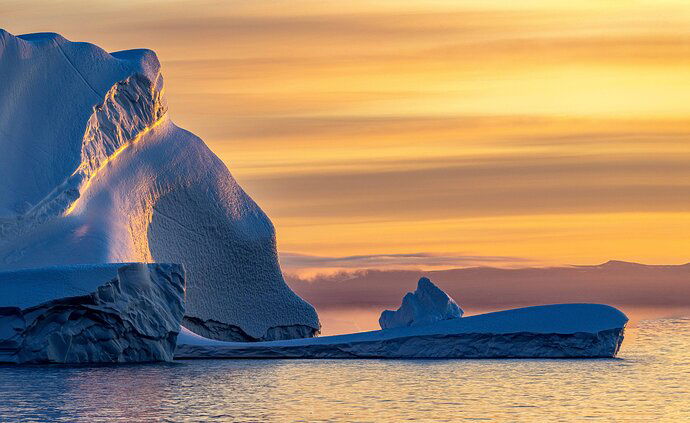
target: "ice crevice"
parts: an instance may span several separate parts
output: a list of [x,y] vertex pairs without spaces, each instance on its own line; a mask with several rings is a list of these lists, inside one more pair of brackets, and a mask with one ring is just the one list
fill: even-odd
[[77,68],[61,46],[59,42],[52,40],[57,48],[70,66],[76,73],[88,88],[97,96],[99,96],[99,94],[95,89],[88,81],[84,76],[81,71]]

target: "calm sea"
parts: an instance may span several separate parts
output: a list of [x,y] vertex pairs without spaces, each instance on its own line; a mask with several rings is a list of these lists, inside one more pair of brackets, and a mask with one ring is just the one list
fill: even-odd
[[630,330],[619,359],[577,360],[249,360],[185,361],[168,364],[90,367],[0,367],[0,421],[119,422],[175,421],[231,421],[254,422],[335,421],[399,422],[404,421],[605,421],[677,422],[690,421],[690,319],[660,319],[641,322]]

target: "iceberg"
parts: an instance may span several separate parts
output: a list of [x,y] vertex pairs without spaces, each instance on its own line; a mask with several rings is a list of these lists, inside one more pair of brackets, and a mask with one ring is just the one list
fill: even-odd
[[0,362],[19,363],[106,363],[171,361],[184,310],[184,270],[179,264],[127,264],[83,265],[0,272]]
[[198,137],[176,126],[168,113],[161,67],[154,52],[142,49],[108,53],[93,44],[72,42],[53,32],[15,36],[0,29],[0,295],[0,363],[78,363],[164,361],[192,358],[532,358],[615,357],[622,343],[627,317],[614,307],[597,304],[563,304],[529,307],[466,317],[454,300],[423,277],[414,293],[407,294],[398,310],[382,312],[380,323],[383,330],[315,338],[321,328],[315,309],[287,287],[278,263],[274,226],[257,204],[244,192],[225,166]]
[[403,298],[402,303],[399,309],[395,311],[387,310],[383,311],[380,317],[379,322],[381,329],[412,326],[428,324],[443,320],[457,319],[463,315],[463,311],[452,298],[451,298],[442,290],[435,285],[427,277],[423,277],[419,279],[417,288],[415,292],[406,294]]
[[315,336],[321,327],[315,309],[286,286],[278,263],[274,226],[261,209],[240,187],[221,160],[212,153],[201,139],[175,125],[168,114],[161,67],[154,51],[142,49],[108,53],[92,44],[69,41],[54,32],[15,36],[0,29],[0,225],[0,271],[52,266],[136,262],[178,263],[184,265],[187,277],[186,308],[183,325],[196,333],[212,339],[240,341],[276,340]]
[[183,330],[178,337],[175,359],[216,358],[580,358],[594,358],[615,357],[623,340],[625,326],[628,320],[624,313],[611,306],[598,304],[555,304],[514,309],[454,319],[437,321],[429,324],[395,328],[352,334],[256,343],[226,342],[207,339]]

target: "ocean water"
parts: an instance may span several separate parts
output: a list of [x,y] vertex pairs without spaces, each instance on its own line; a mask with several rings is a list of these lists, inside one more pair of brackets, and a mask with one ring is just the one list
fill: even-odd
[[619,358],[587,360],[251,360],[183,361],[167,364],[85,367],[49,366],[20,367],[0,366],[0,421],[17,422],[51,421],[66,422],[230,421],[247,422],[339,421],[384,422],[421,421],[602,421],[679,422],[690,421],[690,319],[662,319],[641,322],[629,330]]

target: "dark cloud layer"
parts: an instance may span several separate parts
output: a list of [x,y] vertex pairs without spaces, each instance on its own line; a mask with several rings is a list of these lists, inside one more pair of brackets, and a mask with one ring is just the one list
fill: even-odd
[[311,281],[288,275],[288,283],[295,291],[318,308],[345,307],[385,307],[398,306],[405,292],[413,290],[419,277],[427,276],[464,306],[479,309],[567,302],[588,302],[605,303],[624,306],[681,307],[690,306],[690,264],[673,266],[645,265],[622,262],[609,262],[603,265],[542,268],[503,269],[485,267],[432,271],[386,270],[370,270],[317,277]]

